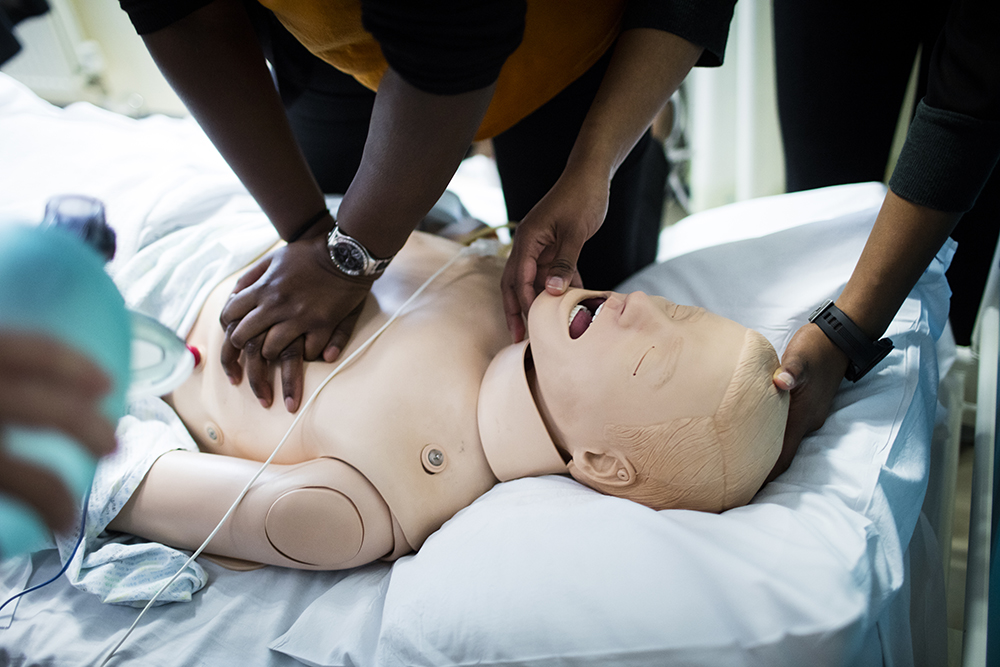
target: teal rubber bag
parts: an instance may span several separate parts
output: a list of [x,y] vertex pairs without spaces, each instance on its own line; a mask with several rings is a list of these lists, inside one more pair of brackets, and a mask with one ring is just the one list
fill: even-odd
[[[112,382],[112,390],[103,400],[101,407],[106,417],[115,424],[124,415],[126,394],[129,384],[131,341],[130,322],[122,296],[104,269],[104,260],[82,240],[61,229],[8,223],[0,225],[0,330],[34,333],[57,340],[85,355],[104,371]],[[9,455],[22,458],[54,471],[75,497],[82,499],[92,483],[96,462],[90,452],[60,431],[4,424],[0,447],[4,447]],[[0,491],[0,558],[40,549],[49,541],[49,531],[33,508]]]

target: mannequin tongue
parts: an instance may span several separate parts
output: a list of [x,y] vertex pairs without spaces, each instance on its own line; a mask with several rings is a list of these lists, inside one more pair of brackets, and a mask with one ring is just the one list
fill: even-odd
[[571,339],[576,339],[583,334],[590,325],[592,321],[593,317],[592,313],[586,307],[578,306],[577,309],[570,322],[569,331]]
[[570,316],[569,331],[571,339],[577,339],[588,329],[601,305],[607,300],[604,298],[596,297],[585,300],[575,307]]

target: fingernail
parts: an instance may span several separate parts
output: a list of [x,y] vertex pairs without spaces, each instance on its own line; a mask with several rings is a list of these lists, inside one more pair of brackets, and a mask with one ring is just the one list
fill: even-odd
[[262,406],[267,410],[270,406],[270,402],[263,398],[259,398],[259,401]]
[[790,389],[794,388],[795,382],[795,378],[791,374],[786,371],[783,371],[777,374],[776,379],[780,380]]
[[552,276],[547,279],[546,284],[546,288],[560,292],[560,293],[564,291],[566,286],[566,282],[564,278],[559,276]]
[[294,398],[290,397],[286,397],[285,402],[286,410],[291,413],[291,412],[295,412],[297,406]]

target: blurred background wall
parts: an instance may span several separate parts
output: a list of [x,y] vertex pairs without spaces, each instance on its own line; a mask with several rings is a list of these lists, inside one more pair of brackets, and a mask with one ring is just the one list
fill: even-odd
[[[776,108],[770,0],[740,0],[737,4],[723,68],[693,70],[675,101],[675,130],[667,141],[668,153],[675,164],[672,185],[676,195],[672,207],[674,217],[757,196],[779,194],[784,191],[784,168]],[[1,68],[53,103],[62,105],[85,100],[120,113],[138,117],[156,113],[186,115],[185,107],[167,85],[116,0],[48,0],[52,11],[41,17],[26,19],[15,30],[24,48],[21,53]],[[901,142],[905,126],[901,124],[897,139]],[[901,117],[909,118],[909,109],[904,109]]]

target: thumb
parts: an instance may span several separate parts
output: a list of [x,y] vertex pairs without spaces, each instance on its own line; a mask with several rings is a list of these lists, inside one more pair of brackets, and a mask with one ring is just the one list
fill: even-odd
[[794,349],[786,351],[782,358],[779,366],[772,375],[772,379],[776,387],[782,391],[790,391],[803,382],[806,378],[805,365]]
[[257,282],[264,274],[270,266],[273,258],[273,254],[268,254],[258,261],[245,271],[235,284],[232,290],[233,295],[247,288]]
[[578,258],[580,249],[570,250],[562,247],[556,257],[547,267],[545,286],[546,292],[555,296],[559,296],[566,292],[576,274],[576,262]]
[[797,377],[793,374],[784,366],[780,366],[773,374],[772,379],[776,387],[782,391],[791,391],[797,384]]

